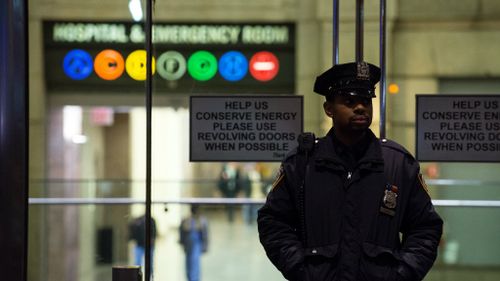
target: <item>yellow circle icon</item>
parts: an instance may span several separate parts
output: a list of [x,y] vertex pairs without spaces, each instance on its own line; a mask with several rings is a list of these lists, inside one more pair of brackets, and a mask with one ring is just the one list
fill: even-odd
[[[129,76],[135,80],[142,81],[146,80],[146,68],[147,54],[145,50],[136,50],[128,55],[125,64],[125,69]],[[155,74],[155,60],[152,56],[152,73]]]

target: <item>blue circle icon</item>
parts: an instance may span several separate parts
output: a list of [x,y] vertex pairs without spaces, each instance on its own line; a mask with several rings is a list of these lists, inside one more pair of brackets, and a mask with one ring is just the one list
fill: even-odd
[[219,61],[219,72],[222,77],[227,80],[232,82],[242,80],[240,79],[244,78],[248,71],[248,61],[244,55],[240,52],[236,51],[229,51],[222,55]]
[[93,60],[91,56],[88,52],[79,49],[75,49],[68,52],[64,58],[63,63],[63,69],[66,75],[72,79],[77,80],[82,80],[88,77],[92,73],[93,69]]

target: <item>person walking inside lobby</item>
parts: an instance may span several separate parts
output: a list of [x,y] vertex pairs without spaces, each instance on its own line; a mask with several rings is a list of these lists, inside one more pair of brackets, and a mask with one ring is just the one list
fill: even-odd
[[[134,252],[134,265],[144,266],[144,262],[146,238],[146,215],[141,215],[133,220],[129,225],[129,239],[135,241]],[[157,235],[156,223],[155,218],[151,217],[151,253],[151,271],[153,274],[154,264],[154,253],[155,243]]]
[[420,171],[419,164],[407,150],[395,142],[385,139],[379,140],[369,128],[372,121],[372,99],[375,95],[375,84],[380,80],[380,70],[377,66],[363,62],[336,64],[317,78],[313,90],[327,99],[323,105],[326,115],[333,120],[333,126],[325,137],[316,139],[312,134],[302,134],[299,140],[299,146],[286,156],[264,206],[258,211],[258,225],[259,237],[268,257],[287,280],[301,281],[405,281],[422,280],[432,266],[437,256],[437,249],[442,234],[443,222],[435,210]]
[[186,260],[185,260],[187,280],[190,281],[199,281],[201,273],[201,258],[202,254],[207,252],[208,248],[208,222],[206,218],[199,213],[199,205],[193,203],[190,208],[191,210],[191,215],[183,219],[179,228],[180,234],[180,242],[184,249],[186,256]]

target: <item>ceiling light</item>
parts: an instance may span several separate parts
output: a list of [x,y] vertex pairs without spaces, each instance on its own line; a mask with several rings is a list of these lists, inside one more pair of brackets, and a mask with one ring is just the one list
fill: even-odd
[[143,16],[142,6],[141,5],[141,1],[139,0],[130,0],[128,5],[130,13],[131,13],[133,20],[137,22],[142,20]]

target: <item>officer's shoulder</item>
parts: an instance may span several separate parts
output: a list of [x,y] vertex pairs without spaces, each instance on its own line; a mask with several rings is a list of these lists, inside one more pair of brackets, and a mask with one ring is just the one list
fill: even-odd
[[404,156],[409,158],[414,161],[415,159],[413,155],[404,147],[398,143],[389,139],[381,139],[380,141],[383,153],[384,152]]
[[298,157],[305,155],[306,153],[311,154],[315,151],[318,144],[323,138],[319,138],[314,135],[314,133],[308,132],[304,132],[299,135],[297,139],[297,144],[292,150],[288,152],[284,159],[284,161],[286,161],[294,158],[295,157],[300,156]]
[[298,146],[296,146],[291,150],[289,151],[283,159],[283,162],[286,162],[290,160],[291,159],[292,159],[298,155],[299,151]]

